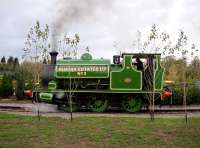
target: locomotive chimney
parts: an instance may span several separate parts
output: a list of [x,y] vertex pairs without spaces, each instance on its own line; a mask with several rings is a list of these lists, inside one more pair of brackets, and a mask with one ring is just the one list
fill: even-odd
[[51,60],[51,64],[54,64],[55,66],[56,62],[56,61],[58,53],[59,52],[53,51],[50,52]]

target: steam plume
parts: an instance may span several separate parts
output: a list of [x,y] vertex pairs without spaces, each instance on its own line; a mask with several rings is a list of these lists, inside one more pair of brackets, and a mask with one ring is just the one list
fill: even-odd
[[81,19],[83,20],[87,18],[91,18],[92,19],[94,17],[97,10],[99,11],[103,11],[108,10],[111,6],[111,1],[109,0],[56,0],[54,6],[55,6],[55,10],[53,18],[52,27],[52,49],[56,49],[57,47],[57,43],[56,45],[57,39],[58,37],[69,28],[74,21],[78,21]]

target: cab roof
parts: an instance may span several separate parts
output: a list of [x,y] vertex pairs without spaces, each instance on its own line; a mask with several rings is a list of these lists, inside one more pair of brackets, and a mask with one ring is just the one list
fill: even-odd
[[124,55],[132,55],[134,59],[135,58],[137,57],[140,58],[144,58],[151,57],[155,58],[157,56],[161,56],[161,53],[122,53],[121,57],[124,57]]

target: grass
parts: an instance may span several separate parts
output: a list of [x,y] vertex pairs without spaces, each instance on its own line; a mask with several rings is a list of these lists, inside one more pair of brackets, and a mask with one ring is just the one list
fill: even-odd
[[153,147],[184,147],[199,148],[200,144],[200,118],[190,118],[188,124],[185,124],[185,120],[180,118],[166,119],[156,119],[153,123],[147,118],[130,118],[125,117],[121,118],[101,117],[84,117],[76,118],[72,121],[59,118],[52,118],[42,117],[40,121],[38,121],[37,117],[15,115],[3,113],[0,113],[0,147],[23,147],[37,147],[35,148],[44,147],[87,147],[85,148],[92,147],[134,147],[138,148]]

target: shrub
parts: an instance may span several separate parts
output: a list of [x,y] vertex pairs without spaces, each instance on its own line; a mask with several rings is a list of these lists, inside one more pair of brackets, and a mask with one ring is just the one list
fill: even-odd
[[32,91],[33,87],[33,83],[30,81],[26,83],[25,84],[25,88],[26,90],[31,89]]
[[200,104],[200,89],[194,86],[188,89],[187,98],[187,103],[190,104]]
[[182,105],[183,103],[183,92],[181,88],[171,88],[172,94],[172,98],[170,97],[166,98],[159,103],[162,105],[170,105],[171,103],[171,98],[172,100],[172,104],[175,105]]
[[8,97],[13,95],[14,90],[13,89],[12,81],[11,77],[10,77],[6,75],[4,75],[1,82],[0,89],[0,96],[4,97]]
[[19,80],[19,78],[17,81],[16,94],[17,99],[24,99],[25,98],[24,93],[24,84],[23,80]]
[[[186,95],[187,96],[186,100],[187,104],[200,104],[200,89],[194,86],[193,87],[189,87]],[[171,92],[173,93],[172,100],[172,104],[175,105],[182,105],[183,103],[183,89],[179,87],[180,88],[176,88]],[[166,98],[165,100],[161,101],[161,104],[164,105],[169,105],[171,101],[171,98]]]
[[173,92],[172,101],[173,103],[171,104],[178,105],[182,105],[183,103],[183,89],[181,88],[175,88]]

